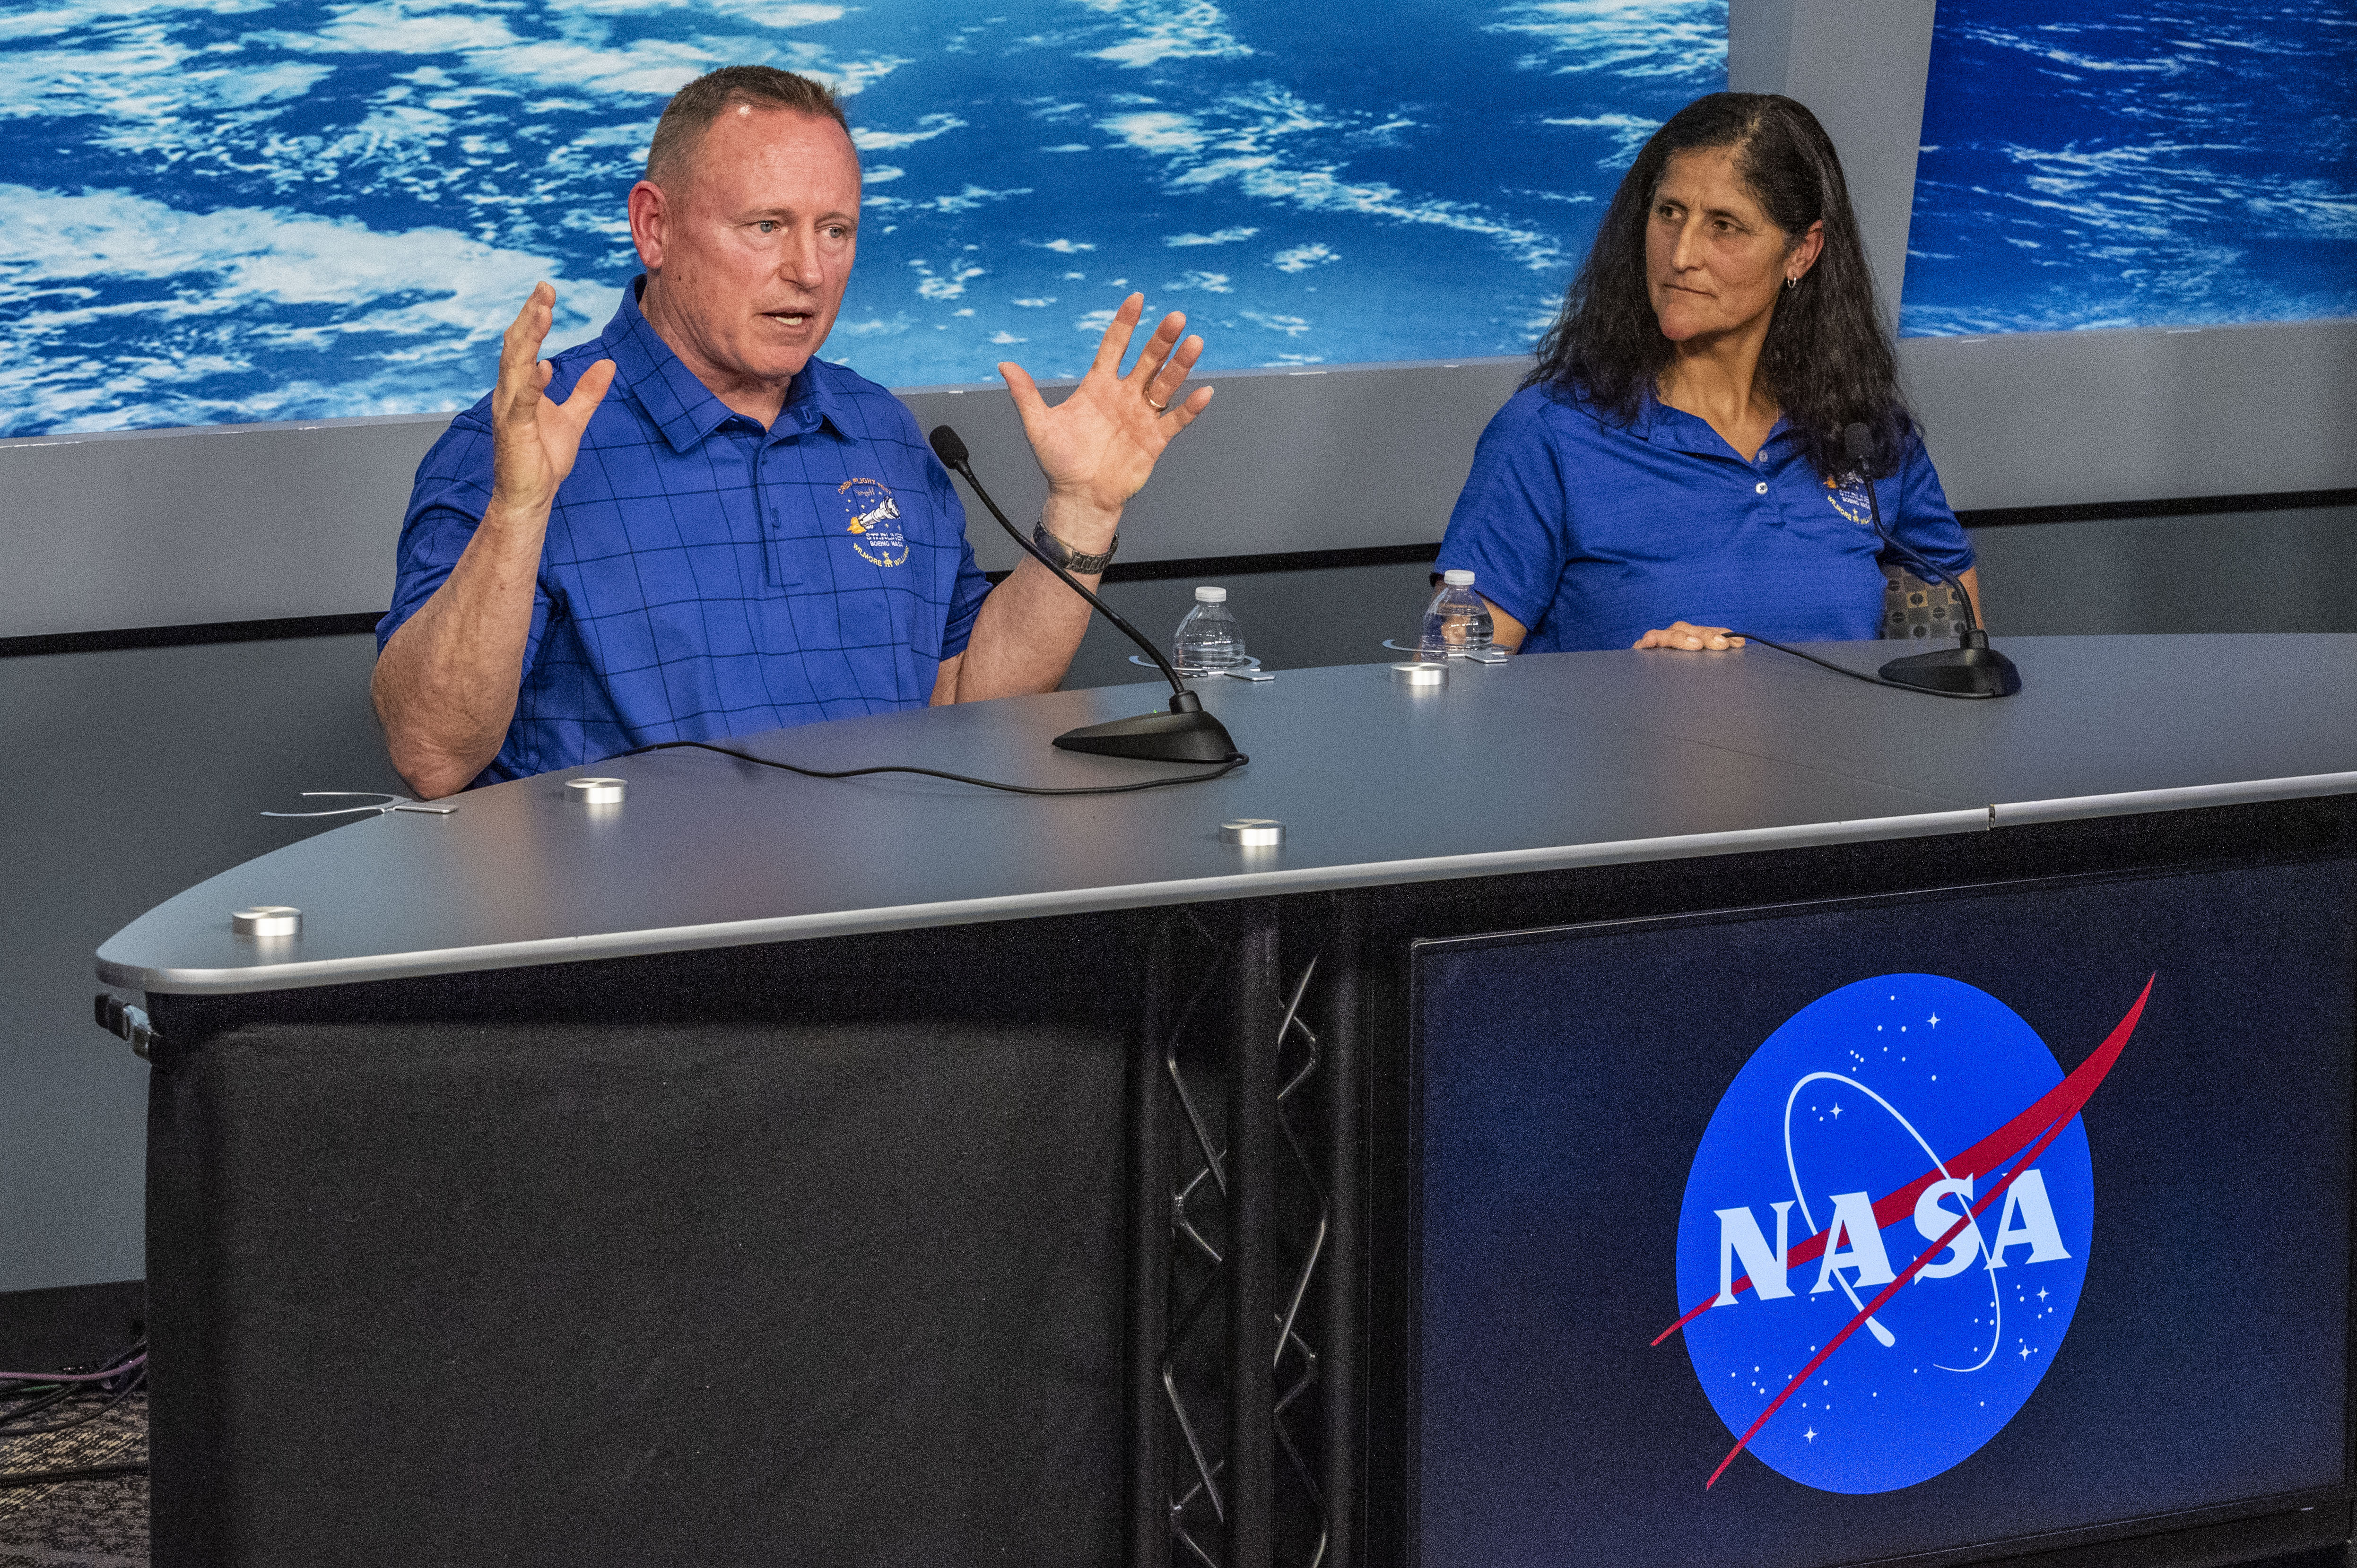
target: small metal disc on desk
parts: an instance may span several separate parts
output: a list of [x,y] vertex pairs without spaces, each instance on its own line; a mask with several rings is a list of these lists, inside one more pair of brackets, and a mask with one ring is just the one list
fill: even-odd
[[299,934],[301,920],[300,908],[285,906],[261,906],[233,911],[231,918],[233,933],[257,937],[292,937]]
[[1407,662],[1394,664],[1389,667],[1394,678],[1412,687],[1438,687],[1447,683],[1448,667],[1443,663]]
[[1284,825],[1281,821],[1267,819],[1242,819],[1223,822],[1220,828],[1222,843],[1249,848],[1275,847],[1283,842]]
[[567,780],[565,787],[569,797],[578,803],[589,805],[608,805],[623,803],[627,789],[627,781],[618,778],[582,778]]

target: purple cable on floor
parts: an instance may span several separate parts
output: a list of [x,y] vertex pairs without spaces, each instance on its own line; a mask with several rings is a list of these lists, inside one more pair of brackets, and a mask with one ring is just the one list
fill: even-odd
[[0,1371],[0,1382],[59,1383],[103,1380],[119,1377],[142,1366],[147,1358],[144,1352],[129,1361],[107,1370],[84,1374],[45,1373],[41,1374]]

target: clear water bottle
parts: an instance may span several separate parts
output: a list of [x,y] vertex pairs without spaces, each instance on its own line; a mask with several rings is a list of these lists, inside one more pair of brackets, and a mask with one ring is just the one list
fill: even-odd
[[1224,670],[1246,663],[1245,644],[1236,619],[1226,606],[1227,590],[1221,586],[1202,585],[1195,589],[1195,603],[1178,627],[1174,637],[1173,661],[1182,671]]
[[1488,606],[1473,589],[1475,574],[1469,570],[1453,569],[1443,573],[1444,585],[1426,607],[1417,659],[1423,661],[1437,661],[1487,652],[1492,643],[1493,623]]

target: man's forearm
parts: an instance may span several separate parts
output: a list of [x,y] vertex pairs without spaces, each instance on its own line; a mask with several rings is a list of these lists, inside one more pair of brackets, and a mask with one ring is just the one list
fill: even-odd
[[[952,691],[936,693],[935,702],[966,702],[1051,691],[1063,679],[1093,611],[1054,574],[1027,554],[1012,574],[991,592],[979,612],[966,652],[959,661]],[[1081,554],[1096,554],[1112,548],[1122,513],[1051,492],[1042,514],[1044,527]],[[1076,580],[1094,591],[1100,577],[1074,573]]]
[[[1013,574],[993,589],[979,611],[965,654],[960,661],[955,690],[946,696],[949,701],[968,702],[1053,690],[1066,673],[1092,613],[1089,606],[1044,566],[1026,555]],[[1075,574],[1077,580],[1094,590],[1098,578]]]
[[447,581],[389,641],[372,674],[371,691],[395,768],[421,798],[453,794],[471,781],[498,752],[516,707],[546,519],[545,512],[517,518],[493,509],[483,520]]

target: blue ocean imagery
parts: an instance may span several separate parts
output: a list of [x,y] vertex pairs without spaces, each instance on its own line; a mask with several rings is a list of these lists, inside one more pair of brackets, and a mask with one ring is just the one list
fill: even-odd
[[1901,316],[1905,336],[2283,321],[2357,315],[2357,8],[2344,0],[2144,0],[2124,6],[2056,6],[2048,0],[1941,0],[1936,16]]
[[428,413],[466,406],[488,387],[499,336],[535,279],[549,278],[560,296],[554,347],[595,335],[636,269],[623,205],[666,97],[721,63],[768,63],[813,74],[845,94],[867,192],[856,273],[826,354],[894,387],[985,382],[1010,358],[1039,376],[1078,375],[1124,294],[1187,311],[1212,370],[1523,353],[1552,315],[1616,181],[1646,135],[1678,105],[1725,84],[1726,0],[1375,0],[1350,7],[1281,0],[885,0],[870,5],[783,0],[32,0],[0,17],[0,111],[10,125],[0,305],[14,350],[0,366],[0,435]]

